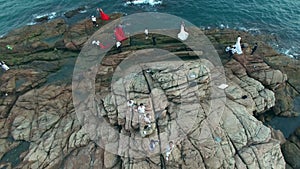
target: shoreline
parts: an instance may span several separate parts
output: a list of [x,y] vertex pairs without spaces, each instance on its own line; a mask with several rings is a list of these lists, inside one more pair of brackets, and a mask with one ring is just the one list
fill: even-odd
[[[282,54],[295,59],[299,60],[300,56],[299,52],[295,51],[292,53],[289,52],[294,49],[290,48],[284,47],[279,47],[278,44],[279,44],[278,39],[273,33],[267,31],[263,31],[258,28],[253,27],[237,26],[225,25],[221,23],[221,25],[218,21],[218,23],[212,23],[211,25],[201,26],[197,26],[200,28],[204,31],[207,30],[224,29],[242,32],[248,33],[254,36],[254,35],[261,36],[268,36],[270,39],[264,42],[271,46],[280,54]],[[62,19],[66,21],[66,23],[72,26],[72,24],[76,24],[78,22],[86,19],[90,19],[90,15],[85,15],[91,10],[88,6],[84,5],[86,6],[82,6],[64,12],[59,15],[55,11],[44,14],[37,15],[31,20],[40,19],[42,20],[34,22],[27,23],[27,24],[15,29],[13,29],[1,35],[0,38],[4,37],[11,32],[17,29],[20,29],[27,26],[32,26],[42,24],[53,21],[53,20]],[[66,17],[66,13],[71,13],[70,16]],[[119,14],[126,15],[126,13],[125,13],[121,13]],[[120,12],[113,12],[117,14]]]

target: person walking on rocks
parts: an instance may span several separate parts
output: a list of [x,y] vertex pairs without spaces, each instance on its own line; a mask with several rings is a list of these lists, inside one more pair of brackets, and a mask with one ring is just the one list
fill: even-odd
[[256,42],[254,46],[252,49],[251,55],[253,55],[256,50],[257,50],[258,44]]

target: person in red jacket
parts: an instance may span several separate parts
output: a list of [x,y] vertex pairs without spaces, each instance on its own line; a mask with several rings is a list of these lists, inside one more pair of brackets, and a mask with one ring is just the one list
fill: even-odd
[[100,14],[100,18],[103,20],[110,20],[110,17],[106,14],[105,14],[101,8],[97,8],[97,10],[98,10]]

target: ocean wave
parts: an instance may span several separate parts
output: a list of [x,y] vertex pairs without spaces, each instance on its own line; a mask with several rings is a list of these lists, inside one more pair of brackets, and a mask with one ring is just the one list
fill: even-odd
[[292,58],[299,59],[300,55],[300,54],[295,52],[295,49],[291,48],[287,49],[282,48],[281,51],[281,53]]
[[130,0],[126,2],[125,5],[135,5],[148,4],[152,6],[162,4],[162,1],[156,0]]
[[261,34],[261,32],[259,28],[248,28],[241,26],[239,27],[234,27],[235,30],[247,32],[248,33],[258,35],[256,34]]
[[84,13],[87,13],[87,10],[82,10],[78,12],[82,14]]
[[49,20],[53,19],[57,17],[57,13],[55,12],[50,12],[52,13],[40,14],[33,14],[33,20],[30,22],[25,24],[28,25],[34,25],[38,23],[39,22],[41,22],[38,20],[42,19],[40,20],[42,21],[44,17],[44,20]]
[[35,22],[30,22],[25,25],[34,25],[38,23]]
[[56,12],[53,12],[44,14],[37,15],[39,14],[35,14],[32,16],[36,19],[39,19],[44,17],[48,17],[48,19],[55,19],[53,18],[57,17],[57,13]]

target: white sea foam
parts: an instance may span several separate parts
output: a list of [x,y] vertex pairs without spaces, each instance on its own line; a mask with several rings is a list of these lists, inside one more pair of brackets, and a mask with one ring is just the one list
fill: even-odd
[[86,13],[88,11],[86,10],[83,10],[79,11],[79,13]]
[[35,25],[37,23],[35,22],[30,22],[25,25]]
[[57,13],[56,12],[53,12],[49,13],[37,15],[37,14],[32,15],[34,16],[34,18],[38,19],[43,17],[48,16],[49,19],[52,19],[56,17],[57,15]]
[[132,1],[128,1],[124,4],[127,5],[137,5],[144,4],[148,4],[152,6],[162,4],[162,1],[156,0],[134,0]]

